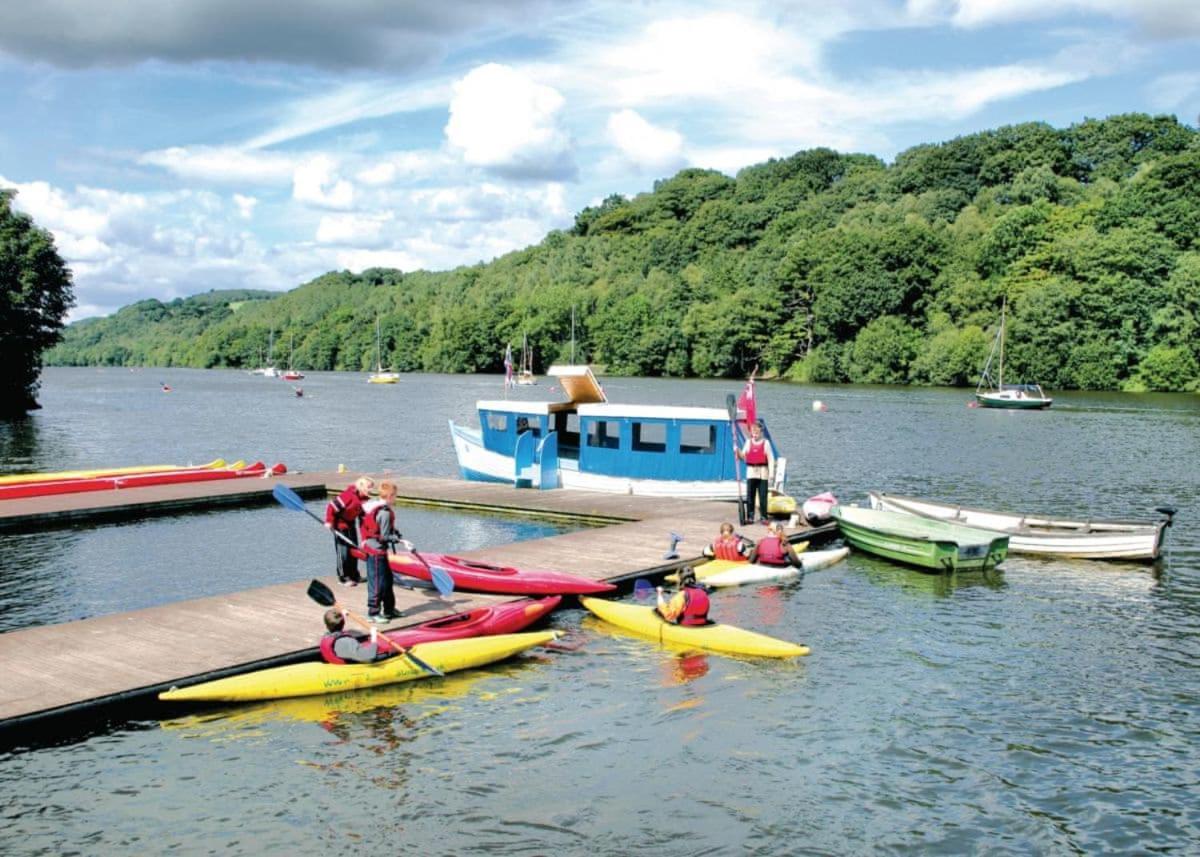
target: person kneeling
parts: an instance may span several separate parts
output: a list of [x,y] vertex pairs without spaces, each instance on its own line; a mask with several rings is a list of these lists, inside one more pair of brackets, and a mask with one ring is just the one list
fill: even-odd
[[802,561],[788,539],[781,524],[773,523],[768,526],[768,534],[759,541],[750,555],[750,563],[773,566],[785,566],[789,565],[799,569],[803,568]]
[[708,616],[709,608],[709,600],[707,592],[697,581],[694,569],[685,566],[679,574],[679,589],[669,601],[665,600],[662,587],[657,588],[658,604],[656,610],[663,619],[672,623],[685,626],[700,626],[710,624]]
[[328,633],[323,636],[320,642],[320,651],[323,659],[329,664],[369,663],[391,657],[396,653],[393,649],[387,648],[381,651],[377,641],[377,630],[372,627],[369,642],[363,642],[359,637],[344,630],[344,617],[341,611],[332,607],[324,615],[324,620]]
[[737,562],[746,562],[752,547],[745,539],[735,533],[733,523],[726,522],[721,524],[718,539],[703,549],[703,555],[709,558]]

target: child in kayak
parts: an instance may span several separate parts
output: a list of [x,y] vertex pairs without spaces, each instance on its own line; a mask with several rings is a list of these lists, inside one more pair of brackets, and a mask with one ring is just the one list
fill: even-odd
[[753,547],[748,541],[736,534],[732,523],[725,522],[721,524],[718,539],[705,547],[702,551],[703,555],[710,558],[738,562],[747,562],[747,557]]
[[803,565],[801,560],[785,534],[783,525],[779,523],[769,523],[768,528],[768,534],[759,541],[751,553],[749,559],[751,563],[774,566],[791,566],[802,569]]
[[662,587],[657,587],[657,605],[656,610],[661,617],[668,622],[686,626],[703,626],[711,623],[708,617],[709,601],[707,592],[697,581],[694,570],[690,567],[684,567],[679,574],[679,589],[668,602],[664,597]]
[[391,657],[397,653],[390,646],[381,650],[377,641],[377,630],[372,627],[369,639],[366,643],[359,637],[344,630],[344,617],[341,611],[336,608],[330,608],[324,615],[324,620],[328,633],[323,636],[320,643],[320,651],[325,662],[333,664],[360,663],[369,663]]

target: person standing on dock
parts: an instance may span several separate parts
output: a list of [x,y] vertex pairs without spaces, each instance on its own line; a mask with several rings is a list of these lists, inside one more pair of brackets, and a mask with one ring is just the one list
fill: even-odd
[[366,555],[368,589],[367,602],[368,619],[373,623],[381,623],[403,616],[395,607],[394,577],[388,561],[388,552],[402,539],[396,530],[393,504],[398,488],[392,481],[382,481],[379,485],[379,497],[364,504],[362,522],[360,529],[360,548]]
[[[363,512],[363,504],[369,497],[375,483],[370,477],[362,476],[327,504],[325,515],[325,526],[334,533],[337,579],[344,585],[356,585],[361,582],[357,561],[350,545],[358,543],[358,524]],[[344,538],[338,538],[339,532]]]
[[754,522],[757,500],[762,523],[767,524],[768,504],[768,487],[774,474],[775,466],[775,456],[770,442],[764,436],[761,422],[756,421],[750,424],[750,433],[742,447],[738,451],[738,457],[744,460],[746,465],[746,487],[747,521]]

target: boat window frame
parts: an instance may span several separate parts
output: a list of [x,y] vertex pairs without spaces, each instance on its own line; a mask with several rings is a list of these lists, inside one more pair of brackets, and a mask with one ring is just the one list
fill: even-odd
[[509,428],[510,418],[511,414],[503,412],[493,411],[487,411],[485,419],[485,429],[491,432],[500,433],[507,433]]
[[[650,420],[631,420],[631,448],[634,453],[665,454],[667,450],[669,425],[666,421]],[[643,440],[643,427],[661,431],[662,440]]]
[[[696,423],[682,422],[679,427],[679,453],[686,455],[709,455],[716,454],[718,443],[718,433],[717,426],[712,423]],[[696,443],[689,443],[687,435],[692,431],[708,429],[707,445],[702,446]]]
[[[591,448],[600,449],[619,450],[621,446],[621,420],[595,418],[589,420],[585,437],[586,446]],[[609,434],[608,430],[611,426],[615,430],[615,434]]]

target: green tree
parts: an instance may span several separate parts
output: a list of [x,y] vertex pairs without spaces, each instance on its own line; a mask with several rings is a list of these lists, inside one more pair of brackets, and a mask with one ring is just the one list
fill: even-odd
[[11,204],[15,191],[0,189],[0,417],[17,416],[39,407],[36,400],[44,352],[60,340],[64,316],[74,302],[71,273],[59,255],[49,232],[36,227],[28,215],[14,211]]

